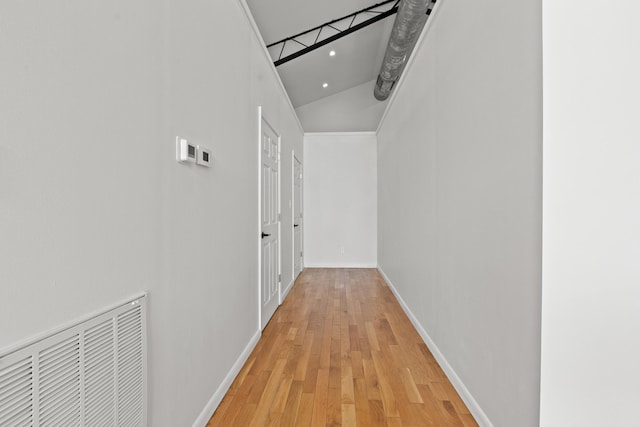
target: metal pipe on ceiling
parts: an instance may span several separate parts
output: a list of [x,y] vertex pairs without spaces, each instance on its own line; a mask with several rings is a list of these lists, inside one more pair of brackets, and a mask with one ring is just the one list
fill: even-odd
[[374,90],[374,94],[375,98],[381,101],[387,99],[400,76],[404,68],[406,61],[411,53],[419,35],[424,27],[430,11],[430,5],[436,2],[433,0],[401,0],[397,14]]

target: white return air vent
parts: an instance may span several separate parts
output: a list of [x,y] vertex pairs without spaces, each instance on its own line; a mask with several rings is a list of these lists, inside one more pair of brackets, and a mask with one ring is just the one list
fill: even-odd
[[93,427],[114,426],[123,427],[146,426],[146,297],[142,296],[101,314],[9,353],[0,355],[0,427],[23,427],[74,426]]

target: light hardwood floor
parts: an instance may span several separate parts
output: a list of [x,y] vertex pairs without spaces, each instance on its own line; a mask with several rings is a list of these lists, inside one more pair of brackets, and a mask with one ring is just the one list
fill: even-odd
[[373,269],[306,269],[299,277],[290,293],[266,327],[260,340],[207,426],[476,426],[475,421],[377,271]]

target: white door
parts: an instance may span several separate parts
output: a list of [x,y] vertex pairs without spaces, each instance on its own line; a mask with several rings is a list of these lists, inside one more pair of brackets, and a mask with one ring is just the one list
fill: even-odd
[[303,234],[302,199],[303,192],[302,181],[302,165],[298,158],[294,156],[293,174],[294,174],[293,184],[294,190],[293,216],[294,254],[294,278],[296,278],[302,270],[303,266],[303,255],[302,244]]
[[261,118],[261,172],[261,233],[260,237],[261,245],[261,276],[260,280],[261,306],[261,328],[264,328],[272,316],[279,304],[279,260],[280,254],[279,233],[279,138],[276,133],[265,120]]

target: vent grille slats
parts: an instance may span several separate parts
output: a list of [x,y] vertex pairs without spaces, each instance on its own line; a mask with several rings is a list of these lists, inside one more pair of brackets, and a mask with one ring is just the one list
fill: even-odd
[[13,378],[11,382],[8,382],[2,386],[2,393],[0,393],[0,406],[1,406],[10,400],[22,395],[22,393],[26,393],[32,390],[31,378],[32,377],[28,376],[29,381],[25,381],[25,377],[19,377]]
[[15,427],[32,426],[32,411],[29,409],[25,409],[20,412],[16,413],[13,417],[0,422],[4,425]]
[[85,419],[86,421],[86,425],[91,425],[108,426],[115,425],[115,410],[114,406],[113,397],[108,400],[102,401],[99,400],[94,403],[94,406],[91,412],[87,412]]
[[80,342],[79,335],[75,334],[74,336],[41,351],[39,355],[40,390],[39,399],[39,420],[42,425],[78,425],[81,413],[80,398]]
[[41,426],[80,426],[80,400],[78,396],[75,402],[71,401],[63,402],[70,404],[66,405],[62,405],[55,410],[50,412],[45,416],[41,416],[40,421]]
[[144,385],[143,377],[141,375],[143,363],[143,353],[142,340],[140,339],[142,319],[140,307],[117,317],[118,338],[118,358],[117,362],[118,376],[118,425],[125,426],[141,426],[143,401],[141,391]]
[[0,425],[9,425],[11,420],[14,420],[21,417],[21,414],[25,413],[26,411],[31,412],[31,410],[29,407],[31,400],[32,402],[31,395],[21,397],[12,401],[6,406],[6,410],[3,410],[3,413],[0,417]]
[[111,319],[86,332],[85,341],[85,419],[87,425],[96,425],[107,426],[115,424],[115,341],[114,323]]
[[19,381],[26,375],[31,376],[32,368],[32,361],[30,357],[29,358],[15,364],[4,369],[0,370],[0,389],[4,390],[4,387],[9,383]]
[[26,397],[31,397],[32,393],[32,385],[27,383],[17,383],[5,393],[5,396],[0,396],[0,406],[9,406],[13,402],[20,400]]
[[0,425],[14,425],[19,426],[26,425],[31,425],[33,417],[32,409],[33,399],[33,358],[30,356],[8,366],[3,368],[0,363]]
[[96,426],[103,427],[144,427],[146,423],[146,337],[145,324],[146,296],[97,315],[88,320],[51,335],[10,353],[0,355],[0,427]]

